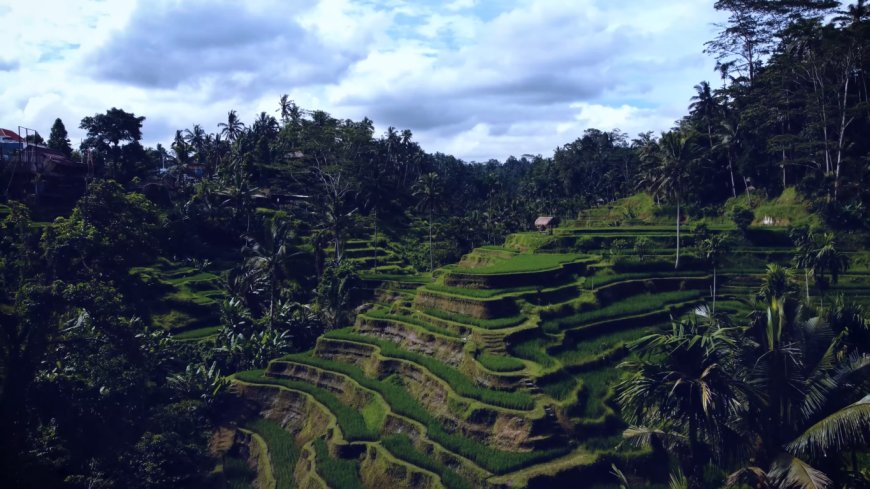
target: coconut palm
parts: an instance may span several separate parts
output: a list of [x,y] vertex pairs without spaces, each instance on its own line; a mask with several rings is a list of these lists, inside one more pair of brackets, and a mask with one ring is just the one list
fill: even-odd
[[434,172],[430,172],[421,176],[413,187],[413,194],[419,198],[418,207],[428,209],[429,236],[430,272],[434,270],[434,265],[433,242],[432,238],[433,234],[433,212],[440,202],[441,192],[441,188],[438,174]]
[[676,205],[676,251],[675,268],[679,268],[680,248],[681,205],[691,165],[695,158],[696,148],[692,140],[692,135],[685,129],[676,129],[663,134],[657,144],[650,149],[655,151],[655,162],[656,166],[647,173],[645,182],[652,193],[657,196],[669,197]]
[[230,110],[227,115],[227,121],[219,123],[218,126],[221,130],[220,134],[226,137],[231,142],[235,142],[240,137],[244,130],[244,125],[239,118],[235,110]]
[[722,234],[718,234],[702,240],[698,245],[699,251],[713,270],[713,284],[712,297],[713,295],[712,311],[715,315],[716,299],[717,277],[717,269],[723,256],[727,255],[730,247],[727,235]]
[[809,317],[802,305],[793,299],[773,297],[766,310],[756,312],[747,332],[748,341],[742,347],[743,364],[748,366],[745,374],[756,393],[742,419],[753,441],[750,458],[757,463],[732,475],[729,482],[752,479],[754,484],[767,484],[771,487],[811,489],[831,487],[831,479],[821,468],[830,467],[846,449],[867,445],[870,426],[870,398],[866,397],[870,367],[870,356],[853,354],[841,361],[837,360],[836,342],[830,326],[820,317]]
[[768,264],[758,294],[759,298],[763,299],[767,304],[774,298],[780,299],[794,295],[795,289],[792,276],[792,271],[777,264]]
[[186,129],[184,133],[184,139],[188,146],[192,150],[196,157],[197,163],[202,163],[203,159],[205,158],[204,149],[206,134],[202,127],[198,124],[195,124],[192,129]]
[[261,271],[266,278],[269,291],[268,323],[270,328],[274,325],[275,315],[275,305],[282,272],[288,259],[296,254],[292,252],[291,243],[291,229],[287,223],[278,219],[272,219],[268,224],[264,234],[264,239],[259,242],[248,236],[245,251],[249,256],[245,264],[249,269]]
[[708,138],[709,145],[709,149],[712,150],[714,146],[713,129],[713,122],[719,109],[719,106],[715,97],[713,96],[709,82],[703,81],[699,84],[694,86],[696,93],[691,99],[691,103],[689,107],[690,112],[697,115],[705,126]]
[[830,275],[832,283],[837,283],[840,274],[845,273],[850,264],[850,258],[837,248],[835,236],[833,233],[825,233],[814,253],[812,269],[815,273],[817,279],[825,280],[825,275]]
[[280,114],[280,118],[285,125],[292,121],[294,124],[298,123],[301,116],[301,111],[294,101],[290,99],[287,94],[283,94],[280,98],[278,111]]
[[630,348],[639,354],[640,360],[623,363],[620,367],[630,371],[631,375],[617,386],[617,400],[627,421],[635,425],[624,432],[626,437],[647,445],[655,438],[660,444],[664,441],[679,454],[684,471],[689,474],[689,487],[702,488],[702,469],[709,459],[712,451],[720,449],[724,444],[718,442],[728,429],[726,424],[741,408],[740,404],[742,384],[730,375],[727,368],[733,358],[736,344],[732,336],[732,329],[724,327],[709,314],[705,312],[681,321],[673,321],[669,331],[649,335],[631,344]]
[[737,196],[734,172],[734,164],[735,154],[741,143],[741,128],[738,122],[726,116],[720,123],[718,134],[719,142],[717,146],[724,148],[727,158],[733,198]]

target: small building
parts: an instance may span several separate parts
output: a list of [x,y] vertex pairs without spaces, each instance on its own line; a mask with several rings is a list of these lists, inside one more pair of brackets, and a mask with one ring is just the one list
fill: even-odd
[[535,228],[539,231],[544,232],[551,230],[558,224],[558,218],[551,216],[541,216],[536,219],[534,224]]

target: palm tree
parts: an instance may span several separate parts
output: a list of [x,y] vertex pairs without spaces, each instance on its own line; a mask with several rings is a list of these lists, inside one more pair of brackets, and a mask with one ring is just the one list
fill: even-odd
[[647,175],[647,184],[650,191],[657,196],[668,196],[676,203],[676,253],[675,268],[679,268],[680,250],[680,239],[681,203],[684,192],[684,187],[689,175],[689,168],[694,160],[696,149],[690,133],[685,129],[676,129],[662,134],[659,141],[654,147],[657,166]]
[[235,110],[230,110],[227,115],[227,121],[219,123],[218,126],[221,130],[220,134],[226,137],[231,142],[235,142],[240,137],[244,130],[244,125],[239,118]]
[[333,239],[336,263],[341,262],[343,250],[344,234],[350,224],[350,219],[357,209],[351,206],[350,198],[351,186],[346,180],[342,180],[342,174],[333,174],[323,171],[317,171],[324,191],[320,200],[321,213],[323,218],[322,227],[328,229],[332,235]]
[[226,206],[232,206],[234,218],[243,217],[246,221],[246,234],[250,233],[251,218],[253,214],[255,201],[258,198],[264,197],[259,192],[259,187],[252,187],[250,183],[250,179],[248,175],[242,172],[234,172],[222,182],[222,188],[215,193],[226,198],[221,205]]
[[429,232],[430,272],[434,271],[434,264],[433,243],[432,239],[433,233],[433,213],[440,201],[441,193],[440,183],[438,174],[434,172],[430,172],[421,176],[413,187],[413,195],[419,198],[418,206],[428,210]]
[[815,237],[811,229],[805,226],[792,229],[789,234],[795,245],[795,253],[792,261],[795,267],[804,269],[805,282],[806,302],[810,301],[808,279],[810,270],[814,268],[814,254],[813,250],[815,241]]
[[791,270],[776,264],[768,264],[759,291],[758,296],[768,303],[774,299],[781,299],[785,297],[791,297],[794,293],[794,288]]
[[299,108],[292,99],[291,101],[286,93],[280,97],[278,113],[280,113],[280,118],[285,125],[289,122],[298,123],[301,116],[301,112]]
[[817,279],[825,280],[826,272],[831,278],[831,282],[836,284],[840,274],[845,273],[851,263],[849,257],[837,249],[835,237],[834,233],[825,233],[822,238],[821,242],[815,251],[813,259],[813,269]]
[[719,129],[719,142],[718,146],[724,147],[727,158],[733,197],[737,197],[734,171],[734,152],[739,147],[740,143],[741,128],[738,122],[731,120],[726,116],[721,122]]
[[634,425],[625,432],[625,436],[646,445],[654,439],[670,441],[670,445],[679,451],[679,458],[688,477],[689,488],[702,488],[702,471],[709,458],[709,450],[721,450],[725,444],[719,442],[728,428],[726,422],[740,411],[741,392],[746,388],[728,373],[727,368],[737,345],[731,335],[732,330],[721,326],[706,310],[685,320],[672,322],[670,331],[653,334],[640,339],[630,345],[631,349],[639,354],[639,360],[623,363],[620,367],[630,371],[631,375],[617,386],[617,400],[627,421]]
[[844,450],[867,444],[866,434],[870,428],[870,399],[866,395],[867,371],[870,367],[870,356],[853,354],[841,361],[837,360],[836,342],[830,326],[820,317],[809,317],[801,304],[793,299],[773,297],[765,311],[757,311],[747,331],[749,341],[743,343],[741,355],[747,370],[744,374],[756,392],[741,420],[748,429],[747,437],[753,440],[750,457],[757,465],[737,472],[730,478],[732,483],[748,478],[782,488],[816,489],[830,487],[832,480],[815,463],[830,465]]
[[727,255],[730,248],[727,236],[723,234],[717,234],[703,240],[698,244],[699,250],[707,262],[713,269],[713,288],[712,292],[713,298],[712,311],[715,315],[716,303],[717,275],[717,269],[723,256]]
[[268,316],[270,329],[273,325],[275,317],[275,304],[282,271],[287,259],[294,255],[291,251],[291,231],[287,223],[278,219],[272,219],[267,228],[261,243],[247,237],[246,253],[250,255],[246,262],[246,266],[252,270],[259,270],[266,276],[269,290],[269,309]]
[[186,129],[184,137],[185,141],[195,154],[197,162],[201,164],[205,157],[204,148],[206,136],[205,132],[199,124],[195,124],[192,129]]
[[862,23],[866,18],[870,17],[870,5],[867,4],[866,0],[858,0],[853,4],[849,5],[845,10],[839,10],[836,12],[837,16],[832,19],[835,22],[839,22],[850,27],[856,26]]
[[708,137],[709,145],[711,152],[714,146],[713,137],[713,121],[715,116],[719,109],[718,103],[712,93],[710,85],[707,81],[703,81],[699,84],[694,86],[697,94],[691,98],[692,103],[690,104],[689,109],[693,114],[697,114],[705,125]]

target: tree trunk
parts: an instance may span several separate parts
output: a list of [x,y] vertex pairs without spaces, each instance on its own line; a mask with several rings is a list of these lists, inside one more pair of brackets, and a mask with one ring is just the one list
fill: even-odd
[[808,305],[810,298],[809,294],[808,277],[808,269],[805,268],[805,282],[806,298]]
[[852,120],[846,121],[846,109],[848,101],[848,97],[850,76],[847,71],[844,87],[841,111],[841,119],[837,152],[837,158],[835,170],[834,191],[834,200],[836,201],[838,197],[839,181],[840,171],[844,146],[844,140],[846,128],[851,124]]
[[714,264],[713,271],[713,304],[712,309],[713,315],[715,315],[716,307],[716,298],[717,276],[717,268]]
[[735,199],[737,195],[736,192],[736,187],[734,175],[732,157],[730,147],[727,152],[729,169],[730,176],[733,196]]
[[378,264],[378,225],[377,210],[374,213],[374,247],[373,245],[374,251],[374,268],[377,268]]
[[434,269],[434,259],[432,243],[432,211],[430,207],[429,218],[429,240],[430,262],[430,274]]
[[680,201],[681,200],[677,199],[676,230],[676,252],[675,269],[679,269],[680,249]]

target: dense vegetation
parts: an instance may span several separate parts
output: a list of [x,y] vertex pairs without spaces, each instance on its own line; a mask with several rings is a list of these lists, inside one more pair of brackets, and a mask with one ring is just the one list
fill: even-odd
[[[74,152],[58,118],[47,145],[79,160],[91,158],[96,167],[83,195],[30,195],[31,186],[8,190],[0,207],[0,481],[2,487],[247,487],[253,482],[280,487],[367,487],[391,484],[422,487],[592,486],[753,487],[862,487],[870,483],[870,366],[868,217],[870,102],[870,10],[865,2],[721,0],[715,6],[731,16],[707,50],[719,60],[722,87],[701,82],[685,116],[669,132],[637,136],[591,129],[549,155],[475,163],[423,151],[408,129],[375,135],[372,120],[341,120],[281,97],[276,117],[264,112],[245,125],[233,109],[213,134],[198,125],[177,132],[170,149],[141,147],[143,117],[115,108],[81,119],[89,138]],[[547,232],[527,232],[538,215],[559,216],[563,225]]]

